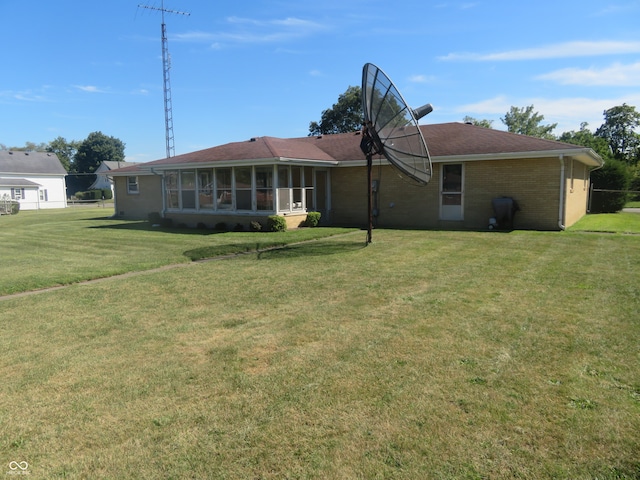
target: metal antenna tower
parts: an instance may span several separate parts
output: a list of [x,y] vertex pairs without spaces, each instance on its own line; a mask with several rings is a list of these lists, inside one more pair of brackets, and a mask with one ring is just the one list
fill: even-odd
[[162,0],[160,7],[139,4],[138,7],[153,10],[160,11],[162,20],[161,27],[162,51],[163,73],[163,85],[164,99],[165,121],[166,151],[166,157],[168,158],[175,155],[174,134],[173,128],[172,105],[171,85],[170,78],[171,60],[168,48],[168,41],[166,31],[165,16],[165,12],[167,13],[190,16],[190,13],[167,9],[164,8],[164,0]]

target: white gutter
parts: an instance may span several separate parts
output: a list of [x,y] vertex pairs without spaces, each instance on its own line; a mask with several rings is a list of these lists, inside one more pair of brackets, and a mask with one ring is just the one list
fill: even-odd
[[560,172],[560,191],[559,202],[558,225],[559,228],[564,231],[567,228],[564,224],[564,207],[565,201],[564,197],[565,193],[565,170],[564,155],[560,153],[559,158],[561,167]]

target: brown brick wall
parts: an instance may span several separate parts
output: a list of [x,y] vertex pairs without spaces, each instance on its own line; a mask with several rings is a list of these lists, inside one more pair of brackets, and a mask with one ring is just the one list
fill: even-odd
[[155,175],[146,175],[142,176],[138,176],[139,190],[139,194],[129,194],[127,190],[127,177],[114,177],[116,209],[115,213],[119,216],[130,219],[147,219],[150,212],[160,212],[162,209],[162,187],[161,185],[162,177]]
[[[376,165],[374,160],[373,178],[379,180],[379,190],[377,198],[378,215],[374,220],[374,226],[391,228],[462,228],[483,229],[488,227],[489,220],[494,214],[491,203],[492,198],[504,196],[512,197],[518,202],[520,209],[514,217],[514,228],[523,229],[557,230],[559,217],[560,176],[561,164],[558,158],[542,159],[519,159],[464,162],[464,220],[460,222],[445,222],[440,220],[440,201],[439,196],[441,164],[433,164],[433,177],[426,187],[415,186],[399,177],[393,167]],[[365,166],[332,169],[332,221],[337,224],[365,226],[367,221],[367,179]],[[574,161],[574,188],[572,193],[567,188],[567,227],[585,214],[588,188],[584,188],[585,169],[580,162]],[[570,175],[570,170],[566,168],[565,174]]]

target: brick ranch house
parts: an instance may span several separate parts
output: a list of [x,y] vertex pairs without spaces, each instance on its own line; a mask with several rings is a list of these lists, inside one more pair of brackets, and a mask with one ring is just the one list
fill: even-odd
[[[157,213],[177,224],[213,226],[222,221],[230,227],[240,224],[247,228],[254,219],[265,224],[267,215],[277,214],[286,217],[289,228],[299,226],[308,211],[320,211],[323,225],[366,226],[368,217],[366,161],[360,149],[361,136],[359,132],[342,134],[285,139],[271,137],[259,137],[111,171],[115,187],[115,215],[122,218],[145,219],[152,213]],[[579,220],[587,211],[590,172],[602,166],[604,161],[592,149],[460,123],[421,125],[432,158],[433,176],[428,186],[415,186],[398,175],[396,170],[382,157],[374,157],[373,173],[374,195],[374,226],[380,228],[443,229],[453,228],[486,229],[493,214],[492,199],[505,196],[512,197],[520,207],[514,218],[513,229],[561,230]]]

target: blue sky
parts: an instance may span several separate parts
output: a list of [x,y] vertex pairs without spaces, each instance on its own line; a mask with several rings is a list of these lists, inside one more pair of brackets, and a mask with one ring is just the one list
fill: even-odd
[[[640,0],[483,1],[427,0],[325,0],[317,3],[298,0],[164,0],[165,9],[189,12],[190,16],[167,14],[176,155],[257,136],[295,137],[307,135],[310,121],[319,121],[322,110],[329,108],[350,85],[360,85],[362,65],[372,61],[389,75],[412,107],[431,102],[436,109],[420,123],[460,122],[465,115],[494,121],[494,128],[505,129],[500,119],[513,106],[533,105],[548,123],[559,123],[555,133],[578,129],[585,120],[593,131],[603,123],[603,110],[626,103],[640,108]],[[127,160],[142,162],[165,157],[165,134],[160,29],[161,15],[151,10],[138,8],[139,4],[160,7],[161,0],[111,0],[107,2],[67,0],[0,0],[2,74],[0,78],[0,143],[9,146],[48,142],[61,135],[68,140],[82,140],[96,130],[125,142]]]

